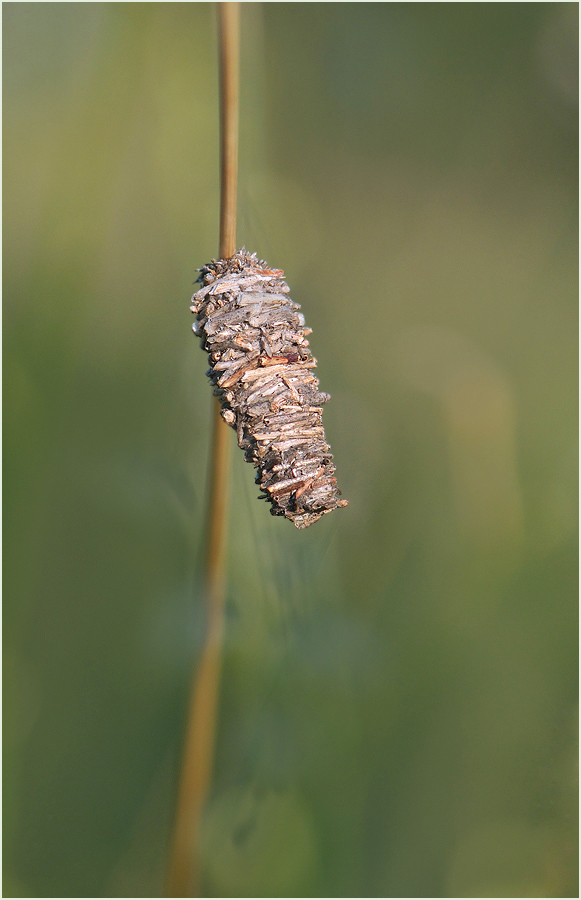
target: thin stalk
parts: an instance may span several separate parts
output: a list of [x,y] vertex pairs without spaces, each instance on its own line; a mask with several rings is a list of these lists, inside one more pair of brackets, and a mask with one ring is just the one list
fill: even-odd
[[[213,429],[207,535],[204,580],[204,595],[206,610],[206,632],[200,660],[192,681],[168,874],[165,894],[169,897],[199,897],[200,881],[200,826],[206,800],[211,786],[220,680],[224,621],[224,601],[226,578],[226,548],[230,430],[220,417],[220,405],[216,399],[213,406]],[[220,63],[220,118],[221,194],[220,217],[220,258],[232,257],[236,249],[236,222],[239,80],[239,2],[218,3]]]
[[222,259],[232,256],[236,249],[236,212],[237,190],[239,83],[239,18],[240,14],[238,2],[218,3],[220,60],[221,192],[220,223],[220,255]]

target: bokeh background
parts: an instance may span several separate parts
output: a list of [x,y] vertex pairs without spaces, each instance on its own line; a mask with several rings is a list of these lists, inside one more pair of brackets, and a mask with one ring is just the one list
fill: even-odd
[[[253,3],[243,5],[239,241],[283,269],[312,329],[322,388],[333,395],[324,417],[347,507],[300,533],[257,502],[252,470],[233,449],[227,632],[215,777],[204,828],[204,891],[207,896],[576,897],[577,399],[577,3]],[[160,896],[189,678],[200,649],[200,587],[211,396],[188,308],[197,268],[217,254],[218,162],[216,27],[212,3],[4,3],[4,152],[5,896]]]

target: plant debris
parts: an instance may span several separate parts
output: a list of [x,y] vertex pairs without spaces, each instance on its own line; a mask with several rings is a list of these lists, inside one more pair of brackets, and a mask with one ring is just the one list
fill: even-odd
[[333,509],[347,505],[337,487],[330,448],[326,441],[322,421],[322,407],[331,396],[319,390],[319,383],[313,371],[317,364],[310,350],[307,335],[311,333],[297,304],[291,300],[283,271],[274,269],[243,248],[228,259],[214,260],[201,268],[199,280],[203,285],[193,296],[191,310],[197,317],[193,329],[209,355],[211,366],[208,374],[221,404],[223,420],[237,431],[238,444],[244,450],[246,459],[258,469],[256,480],[263,492],[260,498],[272,503],[271,513],[291,520],[297,528],[305,528]]

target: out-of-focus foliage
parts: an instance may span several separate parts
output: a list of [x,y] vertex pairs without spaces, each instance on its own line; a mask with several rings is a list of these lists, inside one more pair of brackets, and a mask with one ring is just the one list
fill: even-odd
[[[205,886],[209,896],[576,896],[576,663],[577,5],[572,3],[310,4],[243,5],[239,241],[284,270],[312,328],[322,387],[334,396],[324,415],[348,506],[299,534],[257,502],[252,470],[237,451],[233,460],[228,623],[215,781],[204,830]],[[201,3],[6,3],[4,13],[5,896],[159,896],[188,682],[202,630],[199,587],[211,392],[187,307],[197,268],[217,253],[218,207],[216,33],[213,5]]]

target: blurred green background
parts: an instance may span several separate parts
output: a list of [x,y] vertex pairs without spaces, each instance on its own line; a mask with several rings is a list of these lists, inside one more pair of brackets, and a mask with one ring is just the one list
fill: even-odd
[[[333,394],[324,419],[348,506],[301,533],[257,502],[253,471],[233,449],[227,633],[215,778],[203,831],[206,896],[576,896],[577,413],[577,3],[252,3],[243,5],[239,241],[285,271],[295,300],[304,305],[323,389]],[[5,896],[160,896],[189,678],[201,642],[200,585],[211,395],[188,307],[197,268],[217,254],[218,234],[216,10],[208,3],[4,3],[4,150]]]

